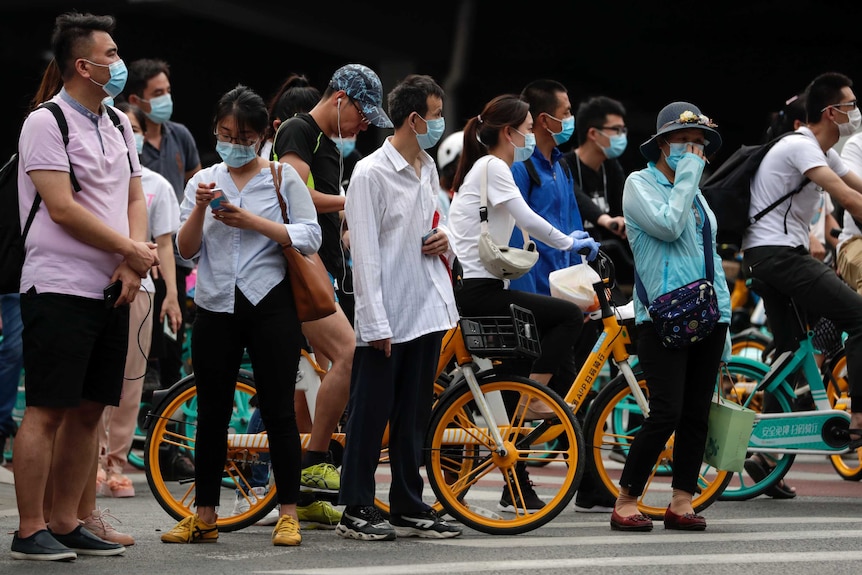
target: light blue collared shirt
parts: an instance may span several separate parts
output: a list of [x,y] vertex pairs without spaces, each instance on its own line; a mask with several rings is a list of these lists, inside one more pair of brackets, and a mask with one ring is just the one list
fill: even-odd
[[[208,206],[203,228],[201,249],[191,257],[199,257],[195,295],[195,304],[209,311],[229,313],[235,312],[235,285],[253,305],[257,305],[286,276],[286,263],[280,245],[257,231],[234,228],[214,219]],[[197,172],[187,183],[181,209],[181,223],[187,220],[195,204],[195,196],[198,183],[215,183],[224,193],[230,203],[270,220],[281,222],[283,218],[269,167],[263,169],[248,182],[240,193],[223,162]],[[317,214],[308,189],[295,170],[283,163],[281,192],[287,204],[288,217],[291,223],[286,226],[294,247],[306,254],[316,252],[321,244],[321,230],[317,220]]]

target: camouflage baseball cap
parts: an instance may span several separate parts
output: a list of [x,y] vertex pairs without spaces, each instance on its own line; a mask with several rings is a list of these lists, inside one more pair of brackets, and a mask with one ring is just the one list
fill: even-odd
[[349,64],[339,68],[333,75],[329,85],[336,90],[344,90],[350,98],[359,103],[365,116],[371,124],[381,128],[392,128],[393,124],[382,107],[383,97],[382,83],[376,73],[366,66],[359,64]]

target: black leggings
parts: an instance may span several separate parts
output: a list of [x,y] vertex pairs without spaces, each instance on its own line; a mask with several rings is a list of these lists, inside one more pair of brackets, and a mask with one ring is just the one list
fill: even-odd
[[460,314],[465,317],[498,316],[509,316],[509,305],[513,303],[532,312],[536,321],[540,339],[541,355],[532,365],[531,373],[554,373],[567,361],[571,359],[574,345],[583,328],[583,313],[575,304],[559,298],[514,290],[504,289],[503,281],[494,279],[465,279],[461,288],[455,294]]
[[255,307],[236,289],[234,313],[217,313],[198,307],[192,333],[192,349],[197,387],[198,415],[195,456],[196,506],[218,506],[221,491],[221,478],[227,450],[227,429],[233,405],[236,377],[245,348],[249,354],[253,368],[260,413],[269,438],[271,460],[279,504],[296,503],[299,493],[301,447],[294,409],[294,395],[297,366],[304,341],[294,305],[289,281],[285,280],[271,290]]

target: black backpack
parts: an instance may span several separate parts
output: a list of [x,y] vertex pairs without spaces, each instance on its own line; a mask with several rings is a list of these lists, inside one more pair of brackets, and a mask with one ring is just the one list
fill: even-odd
[[787,193],[753,216],[749,217],[751,194],[751,181],[766,154],[778,140],[798,132],[787,132],[763,144],[755,145],[743,145],[738,149],[713,173],[705,181],[701,186],[701,190],[717,220],[717,243],[731,245],[740,250],[743,235],[748,226],[760,219],[787,199],[800,191],[810,181],[806,177],[797,188]]
[[[16,151],[0,170],[0,294],[18,293],[20,288],[20,278],[25,256],[25,240],[41,202],[41,197],[37,192],[27,218],[23,232],[20,227],[17,178],[19,157]],[[49,109],[56,118],[65,147],[69,142],[68,124],[62,111],[56,103],[48,101],[38,106]],[[116,112],[107,105],[106,110],[114,125],[123,133],[124,129]],[[70,160],[70,179],[75,192],[80,192],[81,188],[74,174]]]

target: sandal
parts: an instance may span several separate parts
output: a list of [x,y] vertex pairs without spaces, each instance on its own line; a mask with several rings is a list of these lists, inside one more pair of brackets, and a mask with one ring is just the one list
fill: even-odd
[[[758,483],[764,480],[770,472],[772,470],[757,459],[753,457],[745,460],[744,465],[745,471]],[[765,494],[776,499],[791,499],[797,496],[795,489],[787,485],[783,478],[764,491]]]

